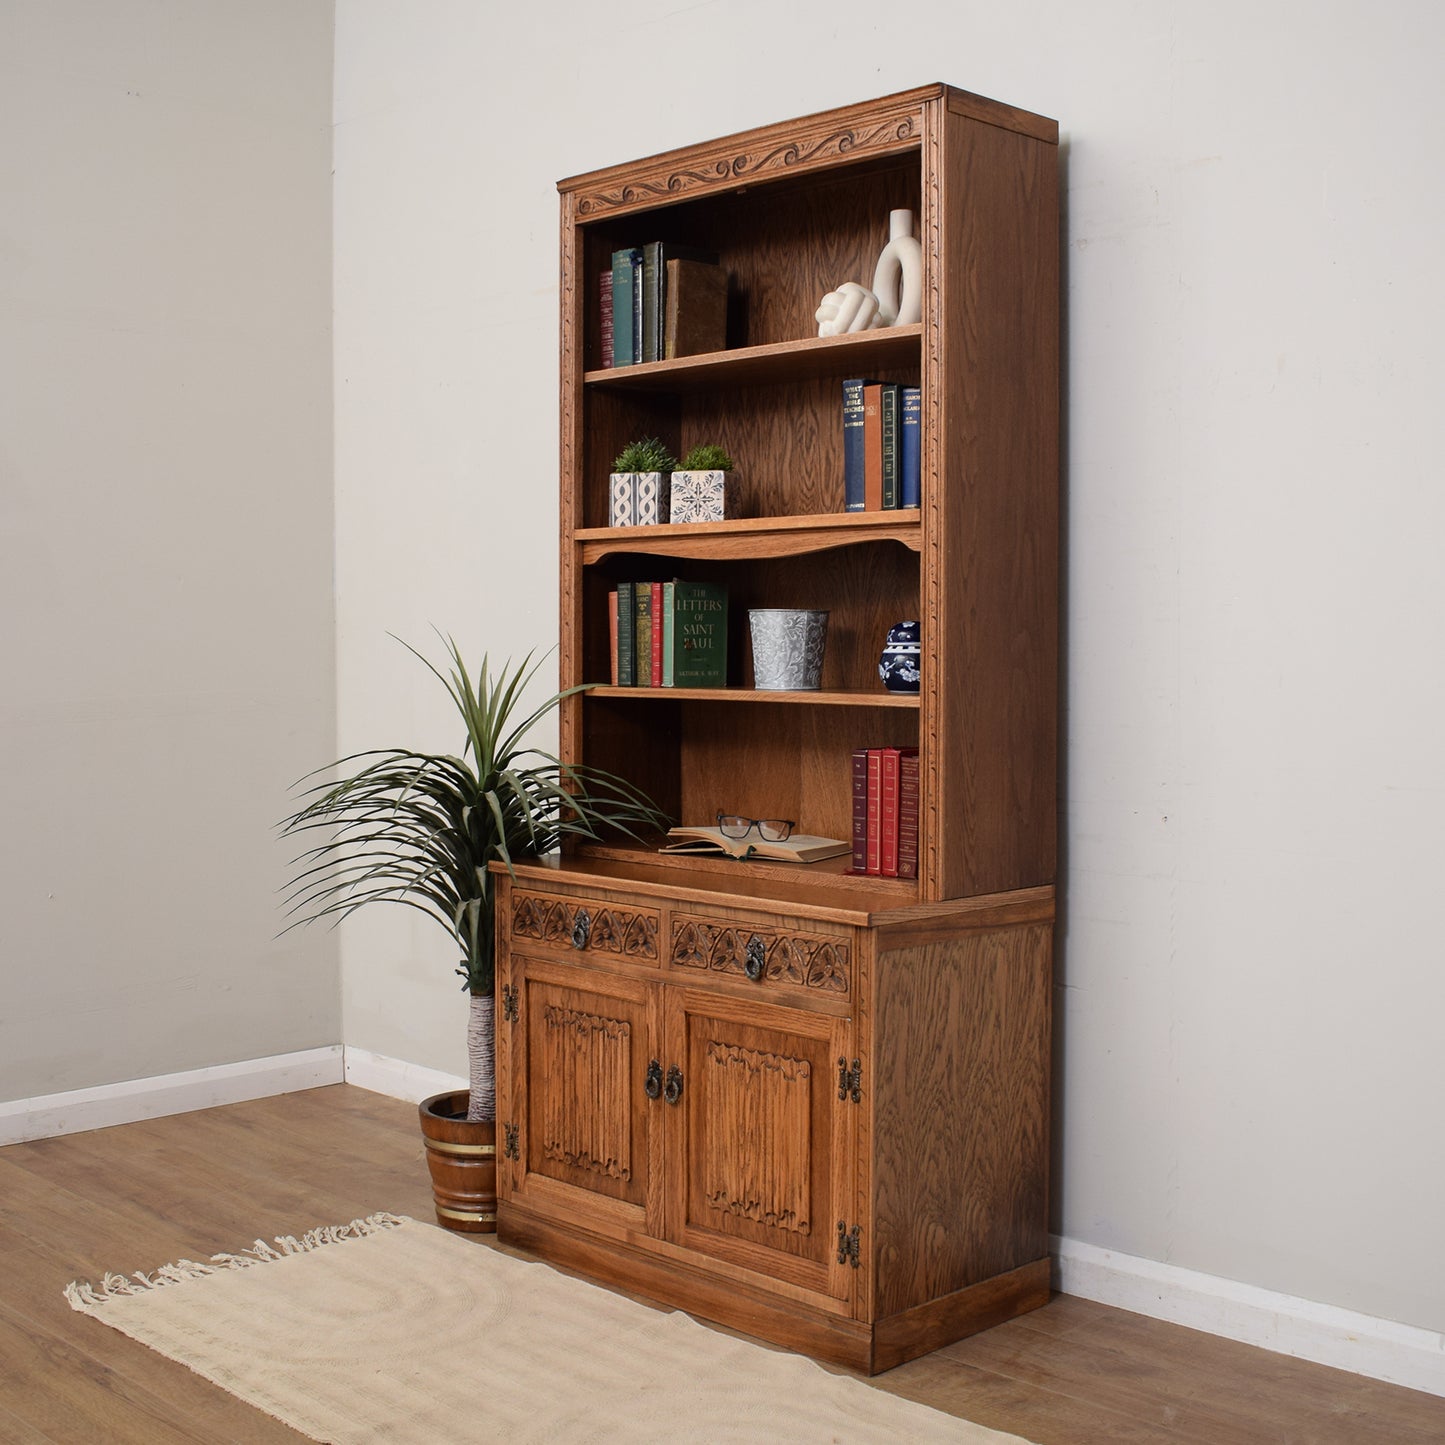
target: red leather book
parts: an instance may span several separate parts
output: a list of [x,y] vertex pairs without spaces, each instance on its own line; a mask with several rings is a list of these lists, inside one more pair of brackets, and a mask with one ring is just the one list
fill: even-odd
[[896,747],[881,748],[880,770],[881,776],[880,857],[880,873],[887,877],[897,877],[899,868],[899,800],[900,750]]
[[881,864],[881,759],[882,749],[870,748],[867,752],[867,805],[866,872],[870,874],[879,874]]
[[650,673],[650,686],[660,688],[662,684],[662,660],[664,633],[662,607],[662,582],[654,582],[650,584],[651,594],[651,614],[653,621],[651,634]]
[[859,747],[852,752],[851,763],[852,797],[852,871],[859,874],[867,872],[867,824],[868,794],[867,777],[868,749]]

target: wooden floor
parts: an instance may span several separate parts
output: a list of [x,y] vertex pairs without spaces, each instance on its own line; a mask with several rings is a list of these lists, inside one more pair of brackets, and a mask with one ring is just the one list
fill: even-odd
[[[71,1311],[61,1295],[66,1283],[244,1247],[254,1241],[386,1210],[431,1220],[430,1195],[414,1107],[345,1085],[0,1149],[0,1441],[64,1445],[298,1441],[301,1436],[110,1328]],[[1312,1445],[1441,1445],[1445,1440],[1445,1401],[1061,1295],[1040,1311],[887,1373],[872,1384],[1045,1445],[1145,1442],[1308,1442]]]

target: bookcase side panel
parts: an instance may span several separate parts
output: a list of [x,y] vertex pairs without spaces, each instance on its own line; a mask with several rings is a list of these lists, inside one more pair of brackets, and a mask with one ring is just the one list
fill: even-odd
[[877,1317],[896,1315],[1046,1257],[1052,923],[965,932],[952,940],[881,951],[876,958],[874,991],[873,1206]]
[[942,110],[937,116],[936,188],[930,187],[940,270],[946,280],[931,337],[926,326],[924,371],[933,377],[933,426],[925,441],[937,472],[927,532],[925,596],[936,652],[926,711],[932,753],[929,844],[936,897],[968,896],[1052,882],[1055,876],[1058,676],[1059,343],[1057,147]]

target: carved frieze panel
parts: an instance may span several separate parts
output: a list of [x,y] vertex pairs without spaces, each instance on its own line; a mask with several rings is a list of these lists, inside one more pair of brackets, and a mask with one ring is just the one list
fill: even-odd
[[666,157],[652,170],[633,169],[627,182],[606,182],[577,192],[576,213],[579,218],[594,218],[605,213],[679,200],[788,172],[803,172],[836,163],[839,158],[883,154],[917,145],[921,131],[921,109],[914,103],[852,125],[839,125],[836,118],[812,126],[800,125],[789,134],[773,130],[752,138],[742,137],[743,144],[709,153],[695,149],[681,156]]
[[838,936],[791,933],[743,923],[725,923],[676,914],[672,921],[670,959],[674,966],[749,978],[750,944],[755,958],[758,939],[762,947],[763,968],[760,982],[782,984],[829,993],[847,994],[850,986],[850,945]]
[[[635,909],[583,900],[519,892],[513,894],[510,924],[512,936],[574,951],[599,952],[636,960],[657,961],[659,918],[655,910]],[[586,926],[578,928],[582,914],[586,915]]]

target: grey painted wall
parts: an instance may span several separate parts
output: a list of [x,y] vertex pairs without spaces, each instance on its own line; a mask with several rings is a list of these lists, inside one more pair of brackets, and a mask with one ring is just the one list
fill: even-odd
[[330,271],[331,4],[277,0],[237,5],[168,0],[5,2],[0,10],[0,726],[5,780],[0,816],[0,1101],[24,1098],[331,1044],[340,1038],[336,940],[320,933],[274,941],[285,855],[271,827],[285,809],[287,783],[334,752]]

